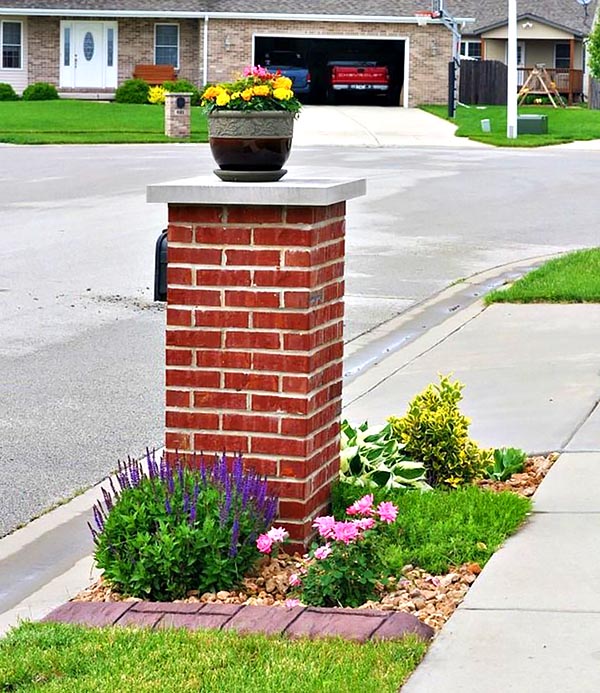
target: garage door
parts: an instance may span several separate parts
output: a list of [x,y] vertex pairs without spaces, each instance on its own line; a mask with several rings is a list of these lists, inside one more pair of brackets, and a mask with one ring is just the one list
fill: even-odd
[[[302,98],[312,103],[352,103],[390,105],[400,105],[400,96],[403,85],[405,70],[405,39],[328,38],[282,36],[254,36],[254,64],[266,65],[273,54],[280,55],[284,52],[293,57],[296,63],[307,67],[311,77],[311,85],[309,94]],[[338,93],[331,89],[330,78],[332,66],[338,62],[344,64],[367,64],[387,67],[389,74],[389,91],[385,93],[366,90],[347,90]]]

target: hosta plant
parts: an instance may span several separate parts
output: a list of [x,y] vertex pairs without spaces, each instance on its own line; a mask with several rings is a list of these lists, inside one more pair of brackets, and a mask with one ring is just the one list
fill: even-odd
[[368,427],[368,421],[356,428],[352,427],[346,419],[341,426],[340,480],[366,489],[377,488],[429,488],[425,480],[425,469],[423,463],[413,461],[405,454],[404,447],[394,435],[390,424]]
[[402,417],[392,417],[388,419],[394,434],[404,446],[404,452],[413,459],[424,462],[428,484],[432,486],[458,487],[482,476],[485,467],[492,462],[492,450],[482,449],[469,437],[468,431],[470,420],[461,413],[458,405],[462,398],[463,384],[457,381],[451,381],[448,376],[440,376],[440,383],[431,384],[411,401],[406,414]]
[[103,490],[104,502],[98,502],[93,510],[95,527],[90,525],[95,545],[95,562],[104,572],[105,580],[123,594],[158,601],[183,598],[190,590],[201,592],[233,588],[261,555],[256,547],[256,538],[270,526],[275,516],[277,503],[275,498],[267,495],[266,480],[253,473],[244,471],[240,455],[234,459],[230,471],[224,454],[209,469],[201,459],[194,467],[168,463],[164,458],[157,462],[154,455],[148,454],[146,470],[135,460],[119,467],[116,485],[110,480],[111,491]]
[[[318,531],[320,542],[313,545],[301,569],[290,576],[290,584],[298,598],[288,600],[287,605],[292,606],[298,603],[325,607],[340,606],[357,607],[371,599],[376,599],[378,590],[386,581],[384,564],[381,559],[378,544],[379,535],[383,527],[395,524],[398,509],[392,502],[381,502],[375,507],[372,494],[367,494],[346,509],[346,519],[339,521],[332,516],[317,517],[313,525]],[[258,538],[259,551],[269,553],[274,542],[266,534]]]
[[489,478],[496,481],[505,481],[515,474],[523,471],[526,458],[526,454],[523,450],[514,448],[502,448],[493,450],[493,463],[489,465],[485,468],[485,475]]

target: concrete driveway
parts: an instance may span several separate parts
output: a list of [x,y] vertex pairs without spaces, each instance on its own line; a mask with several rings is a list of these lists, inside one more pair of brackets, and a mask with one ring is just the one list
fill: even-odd
[[457,138],[454,134],[456,127],[448,122],[419,109],[373,106],[317,106],[309,105],[303,107],[300,117],[295,125],[294,146],[329,145],[342,145],[368,147],[412,146],[416,145],[431,146],[482,148],[488,146],[462,138]]

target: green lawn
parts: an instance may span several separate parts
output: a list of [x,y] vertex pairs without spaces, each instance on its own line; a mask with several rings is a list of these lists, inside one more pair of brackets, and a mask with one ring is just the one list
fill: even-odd
[[[510,492],[497,493],[474,486],[467,486],[454,490],[435,490],[427,492],[398,490],[374,490],[375,501],[391,500],[398,505],[398,519],[393,528],[388,528],[383,539],[384,558],[390,573],[397,574],[404,565],[411,564],[435,574],[448,572],[452,567],[469,562],[476,562],[483,566],[506,539],[520,527],[531,509],[530,500]],[[365,493],[364,489],[339,482],[333,489],[333,510],[336,517],[343,517],[346,507]]]
[[242,636],[227,632],[170,630],[162,631],[123,628],[93,629],[62,624],[24,623],[0,641],[0,691],[59,693],[187,693],[349,693],[395,693],[418,664],[425,653],[426,644],[412,636],[402,641],[359,644],[337,639],[309,640],[292,640],[281,637]]
[[[473,106],[467,107],[458,105],[454,122],[458,127],[456,135],[496,146],[531,147],[582,140],[600,139],[600,110],[590,110],[582,107],[560,108],[537,106],[523,106],[518,109],[518,114],[542,114],[548,116],[548,135],[521,135],[514,139],[507,139],[506,134],[506,106]],[[447,106],[428,105],[421,108],[435,115],[447,119]],[[491,124],[491,133],[482,132],[481,119],[489,119]]]
[[588,302],[600,302],[600,247],[575,252],[550,261],[520,279],[508,288],[494,290],[485,297],[486,304],[502,302],[518,303],[549,302],[583,303]]
[[[52,101],[32,101],[0,102],[0,141],[21,144],[49,144],[70,143],[85,144],[108,143],[147,143],[180,141],[164,136],[164,110],[161,106],[68,100]],[[199,108],[193,108],[191,126],[192,135],[189,141],[207,142],[206,120]]]

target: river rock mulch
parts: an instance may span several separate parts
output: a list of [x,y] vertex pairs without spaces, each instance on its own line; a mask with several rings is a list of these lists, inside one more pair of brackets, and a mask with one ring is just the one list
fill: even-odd
[[[406,565],[399,576],[390,578],[390,584],[380,590],[380,598],[376,601],[369,601],[357,609],[388,612],[402,612],[409,613],[438,632],[461,602],[481,571],[481,566],[476,563],[466,563],[443,575],[433,575],[415,566]],[[303,564],[300,554],[290,555],[280,551],[277,556],[266,556],[261,559],[254,574],[245,578],[240,589],[207,593],[189,592],[185,599],[177,600],[175,604],[221,604],[255,606],[274,606],[285,607],[290,595],[289,578],[292,573],[297,573]],[[479,486],[496,491],[508,490],[530,498],[558,456],[551,455],[530,457],[526,461],[524,471],[503,482],[484,480],[477,482]],[[141,600],[120,595],[101,579],[93,585],[79,593],[72,601],[79,602],[140,602]]]

